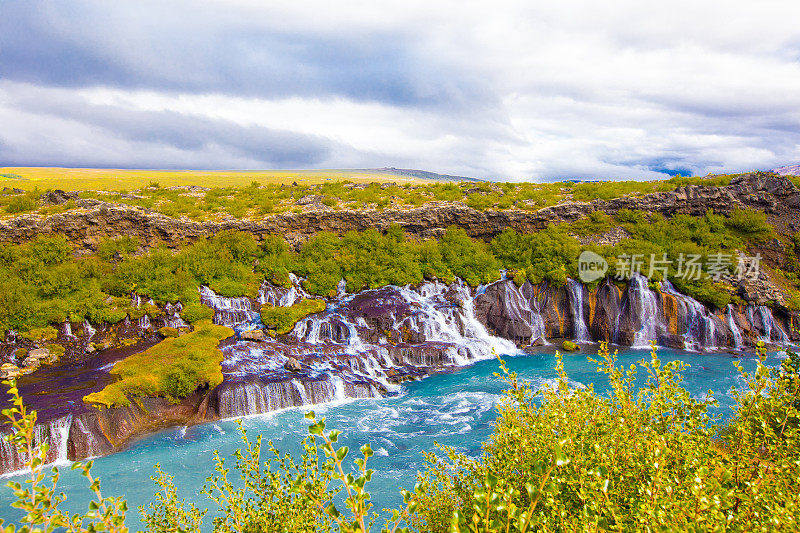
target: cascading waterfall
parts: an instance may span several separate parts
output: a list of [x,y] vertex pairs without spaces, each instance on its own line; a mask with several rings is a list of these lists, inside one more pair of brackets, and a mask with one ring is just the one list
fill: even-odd
[[201,303],[210,307],[214,310],[214,323],[220,325],[232,327],[245,323],[254,321],[259,318],[259,313],[253,309],[252,303],[250,299],[246,297],[225,297],[217,294],[212,290],[206,286],[201,286],[200,291],[200,295]]
[[761,331],[763,334],[756,339],[765,343],[772,343],[785,345],[789,343],[789,339],[786,333],[775,320],[770,309],[765,306],[756,306],[752,304],[745,307],[745,315],[752,331],[755,332]]
[[658,336],[659,320],[658,322],[659,310],[658,301],[656,295],[649,289],[647,279],[643,275],[636,273],[631,279],[629,287],[629,295],[635,302],[635,307],[637,316],[641,323],[641,328],[634,334],[633,347],[638,348],[648,348],[651,341],[658,342]]
[[91,340],[91,338],[95,335],[96,331],[88,321],[89,320],[84,320],[83,324],[83,328],[87,336],[87,340]]
[[772,312],[768,307],[762,305],[758,307],[758,310],[764,330],[764,336],[763,340],[766,342],[773,342],[779,344],[788,344],[789,340],[788,336],[786,333],[774,319]]
[[186,328],[190,326],[182,319],[179,314],[183,307],[181,303],[177,302],[176,304],[167,303],[165,307],[165,312],[164,325],[168,327],[177,328]]
[[733,304],[728,304],[726,311],[726,322],[732,334],[734,342],[734,347],[738,349],[742,347],[743,343],[743,337],[741,331],[736,322],[734,314],[735,310]]
[[[413,330],[422,333],[427,341],[450,343],[466,347],[469,357],[464,359],[461,353],[457,355],[457,364],[466,364],[471,360],[483,359],[492,356],[493,351],[498,354],[516,353],[517,349],[512,341],[490,335],[483,324],[475,316],[473,298],[468,287],[459,281],[453,286],[449,287],[439,282],[426,282],[416,291],[408,287],[399,288],[399,294],[417,310],[415,314],[395,324],[396,328],[408,327]],[[461,304],[460,309],[449,306],[444,309],[441,305],[445,291],[453,287],[455,288],[457,297]]]
[[685,331],[684,335],[686,349],[701,351],[707,349],[715,347],[719,344],[717,328],[711,314],[704,305],[689,296],[679,293],[669,281],[664,281],[661,286],[664,293],[669,294],[675,297],[680,307],[678,316],[685,316]]
[[581,342],[591,342],[592,340],[584,317],[583,304],[583,285],[575,280],[568,278],[567,283],[568,291],[570,295],[571,305],[572,319],[574,327],[574,340]]
[[[460,282],[449,286],[438,282],[429,282],[416,287],[392,287],[359,293],[360,304],[386,306],[387,323],[380,328],[390,332],[388,336],[374,335],[375,325],[370,326],[359,307],[348,298],[320,313],[299,321],[290,334],[296,340],[287,344],[271,339],[261,343],[241,341],[224,348],[223,373],[227,379],[217,391],[217,408],[221,416],[246,416],[297,406],[356,398],[380,397],[385,392],[399,390],[399,385],[389,378],[400,370],[416,372],[421,367],[460,366],[492,355],[516,352],[516,346],[510,341],[492,336],[475,316],[473,298],[469,288]],[[290,303],[291,290],[267,288],[262,291],[263,301]],[[230,308],[231,304],[207,291],[203,299],[215,305],[215,309]],[[300,374],[283,368],[291,356],[302,361]],[[295,283],[295,295],[306,296]]]
[[75,338],[75,337],[72,332],[72,329],[71,324],[69,321],[65,321],[62,325],[61,330],[62,336],[66,337]]
[[[69,462],[67,454],[68,448],[69,433],[73,418],[71,414],[45,423],[38,423],[34,429],[33,442],[36,447],[47,442],[49,449],[46,458],[47,464],[65,464]],[[18,471],[24,468],[26,459],[15,446],[4,438],[0,438],[0,464],[4,465],[6,471]]]

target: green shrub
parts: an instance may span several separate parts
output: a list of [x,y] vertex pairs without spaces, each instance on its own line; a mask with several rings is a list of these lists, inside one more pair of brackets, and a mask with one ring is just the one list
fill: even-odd
[[5,211],[11,214],[15,214],[32,211],[37,208],[37,204],[36,200],[27,195],[17,195],[19,196],[14,196],[8,199],[5,205]]
[[170,400],[176,403],[180,399],[188,396],[195,391],[199,383],[203,383],[203,379],[198,374],[196,369],[186,364],[180,363],[169,369],[162,379],[161,389]]
[[650,361],[640,363],[646,383],[636,386],[636,368],[617,367],[615,357],[604,348],[597,363],[610,380],[609,395],[596,393],[592,387],[572,388],[559,360],[557,385],[534,391],[529,383],[518,381],[516,374],[504,372],[511,389],[499,408],[500,417],[481,457],[467,457],[445,447],[443,457],[428,453],[430,467],[419,476],[418,505],[410,523],[418,530],[431,532],[504,531],[634,531],[645,530],[686,531],[709,530],[726,523],[726,529],[740,531],[794,529],[799,516],[793,495],[800,487],[800,468],[795,459],[800,447],[794,403],[798,400],[797,373],[787,379],[771,380],[770,370],[761,363],[754,374],[741,373],[747,389],[735,393],[735,417],[724,432],[718,432],[708,411],[716,402],[711,398],[695,399],[682,385],[683,362],[661,364],[654,352]]
[[176,328],[172,327],[164,326],[166,327],[159,328],[158,331],[159,335],[164,338],[177,338],[180,334],[180,330]]
[[761,240],[771,237],[774,233],[772,226],[767,222],[767,218],[764,212],[746,209],[737,209],[731,212],[730,216],[725,222],[726,226],[743,235],[749,238]]
[[107,261],[110,260],[117,254],[124,257],[132,254],[138,249],[139,245],[138,239],[132,236],[123,236],[115,238],[105,238],[101,240],[97,247],[97,253],[100,258]]
[[203,320],[211,320],[214,316],[214,311],[209,307],[198,302],[191,302],[183,306],[180,315],[185,321],[191,324]]

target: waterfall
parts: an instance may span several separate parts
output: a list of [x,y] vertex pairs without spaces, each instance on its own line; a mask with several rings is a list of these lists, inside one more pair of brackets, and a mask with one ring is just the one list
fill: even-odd
[[731,331],[734,341],[734,347],[738,349],[742,347],[743,343],[743,337],[741,331],[736,322],[734,315],[735,312],[733,304],[728,304],[726,311],[726,322],[728,326]]
[[572,319],[574,327],[573,336],[575,341],[582,342],[592,342],[588,327],[585,321],[583,305],[583,285],[575,280],[567,279],[567,286],[570,297]]
[[658,342],[659,312],[658,301],[656,295],[649,289],[647,278],[637,273],[631,279],[629,287],[629,297],[635,301],[635,309],[638,318],[641,323],[640,329],[635,332],[632,347],[639,348],[649,348],[651,341]]
[[[425,282],[416,291],[406,287],[400,288],[398,293],[417,310],[413,315],[395,323],[395,328],[399,330],[404,326],[415,332],[421,333],[427,342],[439,342],[457,344],[465,347],[469,358],[458,363],[463,365],[474,359],[483,359],[491,356],[493,351],[498,354],[517,353],[516,345],[511,341],[490,335],[483,324],[477,318],[474,311],[474,300],[468,287],[458,280],[454,285],[449,287],[439,282]],[[444,293],[450,289],[455,289],[457,297],[461,304],[460,308],[443,307]]]
[[[371,398],[401,390],[397,377],[423,376],[444,366],[462,365],[497,354],[515,353],[517,349],[512,342],[490,335],[475,315],[473,297],[469,288],[461,283],[449,285],[430,281],[417,287],[386,287],[353,295],[324,311],[299,321],[291,332],[294,341],[286,343],[271,338],[259,344],[239,342],[223,347],[224,358],[222,368],[225,379],[216,392],[216,409],[222,417],[253,415],[290,407],[359,398]],[[286,289],[282,292],[269,288],[262,291],[265,298],[280,300],[292,291]],[[212,295],[206,292],[206,299],[220,309],[221,299],[212,302]],[[285,368],[291,357],[300,364]]]
[[273,285],[265,281],[260,288],[257,300],[261,305],[269,303],[274,306],[288,307],[297,303],[305,298],[309,298],[311,296],[302,289],[299,278],[290,273],[289,278],[292,286],[288,288]]
[[89,320],[84,320],[83,325],[84,332],[87,334],[87,340],[89,340],[95,335],[96,331],[88,321]]
[[165,307],[165,312],[164,325],[168,327],[177,328],[185,328],[190,326],[182,319],[179,314],[183,307],[181,303],[177,302],[176,304],[167,303]]
[[140,330],[146,330],[150,329],[151,325],[150,317],[146,314],[139,318],[138,323],[137,325]]
[[256,380],[240,383],[233,383],[222,386],[217,398],[217,408],[219,416],[227,418],[256,415],[294,407],[339,401],[351,398],[371,398],[380,396],[373,387],[365,383],[346,383],[340,378],[332,376],[326,378],[308,381],[304,383],[296,379],[291,379],[275,382],[263,382]]
[[69,321],[65,321],[62,325],[61,330],[62,336],[66,337],[75,338],[75,337],[72,332],[71,324]]
[[[72,422],[72,414],[44,423],[37,423],[34,429],[33,440],[34,445],[38,447],[42,444],[46,443],[50,446],[45,459],[46,464],[64,464],[69,463],[68,452],[69,433]],[[0,440],[0,464],[4,465],[4,470],[8,472],[22,470],[25,466],[26,457],[11,443],[6,440],[4,436]]]
[[767,306],[757,306],[750,304],[745,309],[745,315],[753,332],[760,332],[763,334],[757,337],[758,341],[784,345],[789,343],[789,339],[786,333],[774,319],[772,312]]
[[768,307],[762,305],[758,307],[758,309],[762,324],[764,328],[764,335],[763,340],[766,342],[773,342],[777,344],[788,344],[789,340],[788,336],[786,333],[774,319],[772,312]]
[[718,345],[717,327],[712,315],[704,305],[689,296],[679,293],[669,281],[663,281],[662,286],[662,291],[675,297],[680,307],[678,318],[682,315],[685,317],[684,325],[685,331],[683,335],[686,349],[701,351]]
[[200,297],[201,303],[210,307],[214,310],[214,323],[220,325],[232,327],[257,320],[259,317],[259,312],[254,310],[250,299],[246,297],[224,297],[215,293],[215,292],[206,286],[201,286],[200,291]]
[[337,287],[337,298],[341,299],[342,298],[347,294],[346,289],[346,281],[345,279],[341,279],[338,284]]

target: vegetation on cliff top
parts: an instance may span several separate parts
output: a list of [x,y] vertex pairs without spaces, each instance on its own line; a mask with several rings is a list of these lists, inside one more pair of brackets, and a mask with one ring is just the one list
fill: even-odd
[[[509,386],[499,406],[500,415],[480,458],[467,456],[447,447],[425,453],[430,467],[420,473],[414,492],[403,491],[403,506],[390,513],[384,531],[403,531],[402,524],[424,532],[564,531],[740,531],[797,530],[800,525],[800,411],[800,358],[791,352],[779,369],[768,369],[761,358],[752,374],[740,369],[742,389],[733,391],[733,415],[726,425],[708,411],[716,402],[711,394],[697,400],[682,385],[682,373],[688,366],[679,361],[661,365],[654,348],[650,358],[628,368],[617,366],[616,357],[602,344],[597,363],[610,382],[608,392],[596,392],[593,386],[573,387],[559,359],[557,383],[537,389],[502,366],[499,375]],[[214,454],[215,472],[199,491],[212,505],[213,531],[334,531],[367,533],[376,523],[368,485],[374,472],[367,467],[373,452],[366,444],[350,465],[348,448],[338,446],[339,432],[326,430],[325,421],[309,413],[310,425],[303,456],[299,460],[281,454],[270,445],[264,457],[261,436],[252,441],[242,430],[242,448],[234,453],[235,471],[218,454]],[[125,531],[126,503],[120,498],[103,498],[87,464],[83,468],[96,499],[87,514],[70,518],[59,507],[63,499],[57,496],[58,472],[47,482],[41,467],[46,453],[34,443],[35,414],[27,414],[15,388],[11,388],[16,407],[4,412],[16,430],[9,438],[20,450],[28,452],[32,480],[27,488],[10,481],[28,525],[63,527],[70,531]],[[140,509],[145,532],[202,531],[207,512],[181,499],[173,477],[156,466],[156,499]],[[230,472],[238,472],[240,480],[231,479]]]
[[109,407],[129,405],[132,397],[165,397],[175,402],[187,396],[202,386],[215,387],[222,382],[223,377],[220,365],[224,357],[218,346],[220,341],[234,334],[233,330],[227,327],[215,325],[207,320],[194,323],[194,330],[178,337],[168,337],[158,344],[142,352],[130,356],[114,365],[110,372],[118,380],[99,391],[88,395],[84,398],[85,402]]
[[[411,208],[438,201],[459,201],[479,211],[488,209],[501,210],[509,209],[534,210],[571,200],[579,201],[606,200],[623,196],[641,196],[648,193],[669,191],[684,185],[720,186],[729,184],[732,176],[673,178],[662,181],[625,181],[538,183],[449,182],[439,183],[408,182],[401,177],[394,182],[365,181],[357,178],[342,180],[320,179],[277,181],[263,178],[256,173],[248,186],[243,176],[215,181],[212,174],[208,180],[194,182],[167,177],[162,184],[177,184],[170,187],[161,186],[158,181],[141,179],[130,181],[137,190],[108,191],[106,182],[90,181],[74,185],[80,191],[80,197],[153,210],[171,217],[187,217],[194,220],[215,220],[230,216],[237,218],[258,218],[272,214],[324,208],[341,209],[362,209]],[[35,182],[40,188],[16,193],[11,189],[0,195],[0,211],[12,215],[36,211],[44,215],[62,212],[75,207],[74,199],[59,205],[41,204],[39,197],[47,186],[70,189],[71,181],[39,181],[15,182],[18,187],[25,188]],[[217,185],[211,188],[199,186],[210,183]],[[93,186],[101,190],[88,190]]]

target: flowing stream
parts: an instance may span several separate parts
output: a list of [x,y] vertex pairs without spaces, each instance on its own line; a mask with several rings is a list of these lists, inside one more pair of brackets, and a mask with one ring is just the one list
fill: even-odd
[[[421,452],[433,450],[435,441],[473,456],[479,455],[481,443],[490,435],[504,384],[492,375],[498,371],[497,360],[487,359],[466,367],[415,382],[406,383],[393,395],[380,399],[341,400],[314,407],[319,416],[326,416],[328,428],[342,430],[341,444],[357,451],[361,444],[369,442],[376,453],[369,463],[376,471],[370,489],[376,509],[400,505],[399,487],[413,488],[415,472],[425,467]],[[212,452],[217,449],[226,457],[241,444],[233,419],[191,427],[177,428],[149,436],[123,452],[96,459],[93,473],[101,478],[104,495],[123,495],[129,502],[128,527],[138,527],[136,507],[151,501],[155,488],[149,480],[156,462],[174,476],[180,495],[205,507],[210,505],[196,494],[206,477],[212,474]],[[718,410],[724,415],[730,413],[731,399],[728,394],[731,386],[743,386],[732,364],[734,357],[723,353],[682,353],[661,349],[659,355],[663,362],[679,358],[692,365],[685,373],[687,390],[699,398],[709,389],[714,390],[720,403]],[[269,414],[247,417],[243,422],[251,438],[261,433],[265,440],[272,440],[278,449],[298,455],[308,426],[302,415],[308,408],[291,408]],[[509,368],[538,387],[552,383],[555,377],[553,352],[506,358]],[[601,391],[609,384],[584,354],[566,356],[563,363],[570,378],[576,385],[593,383]],[[89,496],[85,481],[78,473],[62,467],[62,477],[58,488],[68,494],[64,509],[83,512]],[[0,492],[0,518],[17,519],[20,515],[8,506],[13,499],[9,489]],[[619,363],[627,365],[648,356],[647,351],[631,350],[620,353]],[[286,393],[301,395],[310,393],[301,383],[288,381]],[[741,360],[747,369],[753,369],[754,359]],[[769,362],[777,364],[774,353]]]

